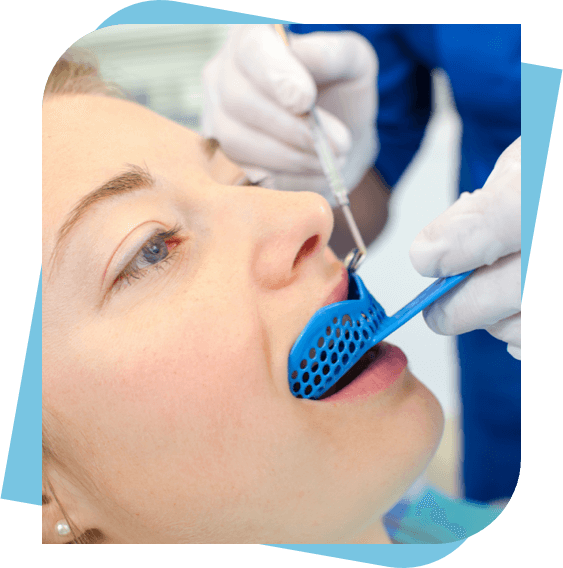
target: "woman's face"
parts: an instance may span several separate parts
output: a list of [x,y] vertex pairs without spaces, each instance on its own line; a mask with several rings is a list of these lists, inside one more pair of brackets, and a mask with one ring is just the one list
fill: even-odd
[[95,494],[83,495],[70,509],[87,528],[98,528],[116,540],[130,542],[251,543],[338,543],[351,539],[386,511],[426,466],[441,433],[442,415],[435,398],[405,369],[392,386],[363,399],[313,401],[294,399],[288,389],[287,367],[290,348],[314,312],[326,303],[343,278],[343,266],[326,246],[332,229],[332,213],[325,199],[312,193],[288,193],[244,185],[244,173],[218,150],[213,154],[198,135],[133,103],[105,97],[78,95],[53,98],[43,105],[43,397],[45,411],[54,416],[60,452],[95,482]]

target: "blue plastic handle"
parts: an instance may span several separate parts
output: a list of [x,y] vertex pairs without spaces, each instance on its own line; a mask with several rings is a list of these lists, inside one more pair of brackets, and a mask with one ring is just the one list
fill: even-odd
[[475,271],[471,270],[461,274],[453,276],[440,278],[435,281],[410,302],[392,316],[388,316],[380,325],[374,338],[374,342],[378,343],[384,339],[430,305],[459,284]]

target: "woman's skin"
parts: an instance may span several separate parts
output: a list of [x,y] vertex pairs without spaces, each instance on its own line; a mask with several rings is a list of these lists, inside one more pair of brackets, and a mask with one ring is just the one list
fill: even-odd
[[[362,400],[343,402],[298,400],[288,392],[287,355],[299,333],[341,280],[343,267],[327,246],[334,220],[328,203],[317,194],[281,192],[240,184],[244,173],[218,150],[211,156],[198,135],[132,102],[93,95],[65,95],[48,99],[43,106],[43,410],[56,451],[66,467],[53,464],[46,472],[67,515],[82,529],[100,530],[107,543],[389,543],[380,519],[425,468],[440,438],[443,418],[437,399],[406,370],[390,388]],[[65,542],[53,529],[61,513],[55,500],[44,508],[44,533],[50,542]],[[79,213],[75,208],[90,192],[129,170],[131,174],[110,184]]]

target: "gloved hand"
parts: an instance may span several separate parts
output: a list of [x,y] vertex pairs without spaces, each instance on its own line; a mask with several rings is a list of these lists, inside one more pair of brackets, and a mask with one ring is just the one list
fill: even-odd
[[375,133],[377,60],[373,48],[365,38],[353,32],[319,33],[290,36],[291,47],[287,47],[271,25],[233,25],[223,49],[204,67],[203,78],[205,97],[202,121],[202,135],[217,139],[228,156],[242,166],[253,181],[269,173],[275,189],[315,191],[325,196],[331,204],[335,204],[321,169],[308,125],[300,115],[310,110],[316,101],[322,125],[335,154],[346,185],[352,191],[375,160],[377,146]]
[[509,353],[517,359],[521,357],[521,146],[520,137],[503,152],[482,189],[469,193],[463,193],[457,201],[423,230],[415,239],[410,250],[410,258],[416,270],[425,276],[438,277],[458,274],[471,269],[478,268],[468,279],[425,310],[424,315],[428,326],[437,333],[447,335],[460,334],[479,328],[485,329],[495,337],[507,343]]

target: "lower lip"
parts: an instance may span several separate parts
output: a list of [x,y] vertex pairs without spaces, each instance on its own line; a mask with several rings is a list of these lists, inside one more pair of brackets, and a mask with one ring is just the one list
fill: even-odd
[[348,385],[336,393],[318,402],[345,402],[356,401],[367,398],[388,388],[397,381],[406,368],[408,363],[405,354],[397,347],[388,343],[382,342],[378,347],[377,356],[361,374]]

